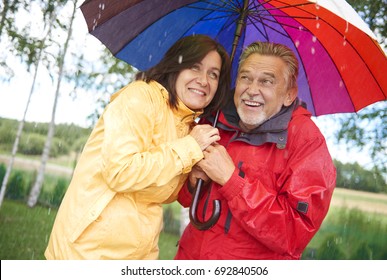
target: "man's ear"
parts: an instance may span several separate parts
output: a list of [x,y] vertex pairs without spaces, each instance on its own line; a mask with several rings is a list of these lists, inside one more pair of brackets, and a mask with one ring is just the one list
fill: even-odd
[[289,106],[291,105],[296,98],[297,97],[298,89],[297,87],[294,87],[290,89],[289,88],[286,94],[286,96],[284,102],[284,106],[288,107]]

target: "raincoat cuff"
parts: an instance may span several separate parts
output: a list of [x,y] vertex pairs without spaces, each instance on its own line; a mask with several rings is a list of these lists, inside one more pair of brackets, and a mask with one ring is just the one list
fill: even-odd
[[173,149],[181,160],[183,167],[183,174],[188,173],[190,172],[193,166],[203,158],[203,153],[199,145],[193,137],[189,135],[186,136],[175,141],[174,146],[173,144]]
[[231,200],[240,193],[245,183],[245,179],[239,176],[239,169],[237,168],[236,167],[230,179],[220,188],[219,187],[219,191],[226,199],[227,200]]
[[188,189],[187,181],[183,186],[181,190],[180,191],[178,198],[179,203],[184,207],[189,207],[192,199],[192,195]]

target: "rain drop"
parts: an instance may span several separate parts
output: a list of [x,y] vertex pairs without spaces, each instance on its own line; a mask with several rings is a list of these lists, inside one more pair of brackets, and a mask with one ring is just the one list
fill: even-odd
[[319,4],[316,3],[315,8],[316,6],[316,10],[319,10],[320,8]]
[[149,63],[152,59],[152,55],[150,54],[148,58]]
[[319,21],[318,23],[317,21],[316,28],[319,29],[320,25]]
[[179,55],[178,59],[178,63],[181,64],[183,60],[183,56],[181,55]]
[[314,56],[315,52],[315,48],[313,46],[311,49],[311,54],[313,54]]
[[303,27],[301,26],[299,26],[299,30],[302,31],[303,29]]
[[298,48],[300,44],[300,41],[298,40],[296,40],[295,43],[296,48]]
[[314,44],[317,40],[316,36],[313,36],[312,38],[312,42],[314,42]]
[[339,85],[340,88],[343,88],[344,86],[344,84],[342,80],[340,80]]

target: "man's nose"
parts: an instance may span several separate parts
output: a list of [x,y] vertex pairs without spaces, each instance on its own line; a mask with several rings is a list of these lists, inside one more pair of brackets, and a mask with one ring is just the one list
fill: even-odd
[[247,91],[249,95],[256,95],[261,93],[261,88],[259,83],[254,81],[255,82],[250,83],[248,87],[248,91]]

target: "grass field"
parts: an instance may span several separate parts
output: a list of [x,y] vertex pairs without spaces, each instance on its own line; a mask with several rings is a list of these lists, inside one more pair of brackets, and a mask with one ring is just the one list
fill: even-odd
[[[347,259],[355,253],[357,247],[363,244],[373,252],[373,258],[387,258],[387,254],[383,256],[387,247],[387,211],[387,196],[341,189],[336,189],[328,215],[320,230],[309,244],[303,258],[308,259],[316,259],[315,251],[322,247],[333,234],[337,243],[348,251],[344,253]],[[5,200],[0,211],[0,260],[35,260],[44,259],[43,255],[57,210],[38,206],[30,209],[24,203]],[[177,248],[176,246],[179,236],[165,232],[160,235],[160,259],[167,260],[173,259]],[[180,206],[174,203],[170,206],[175,216],[180,214]]]

